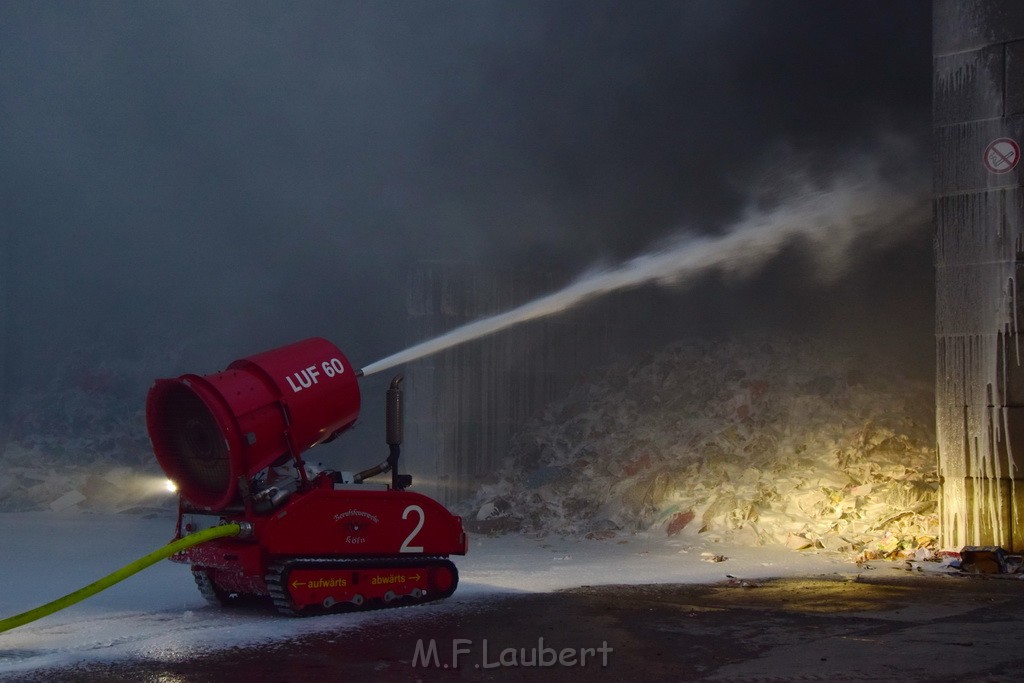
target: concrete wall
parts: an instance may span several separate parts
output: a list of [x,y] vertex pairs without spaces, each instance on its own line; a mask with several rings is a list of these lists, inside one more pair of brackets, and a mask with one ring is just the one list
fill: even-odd
[[1024,292],[1020,283],[1024,268],[1024,195],[1020,189],[1024,165],[1016,163],[1010,142],[991,148],[994,142],[1004,137],[1019,145],[1024,139],[1024,4],[1018,0],[965,1],[937,0],[933,5],[934,89],[933,93],[937,368],[937,424],[942,492],[942,542],[945,547],[993,544],[1024,551],[1024,347],[1020,333],[1024,331]]
[[[407,368],[406,448],[417,465],[417,489],[450,505],[473,494],[483,480],[501,466],[511,438],[529,418],[554,399],[564,395],[583,374],[612,360],[622,324],[621,299],[613,295],[575,311],[515,327],[415,362]],[[519,305],[562,284],[553,273],[485,270],[470,265],[451,263],[425,263],[415,275],[407,308],[418,339],[426,339],[467,322]]]
[[12,229],[8,222],[4,221],[0,223],[0,454],[2,454],[6,444],[11,398],[14,390],[13,381],[15,346],[15,330],[12,312],[12,307],[15,283],[13,282],[14,248]]

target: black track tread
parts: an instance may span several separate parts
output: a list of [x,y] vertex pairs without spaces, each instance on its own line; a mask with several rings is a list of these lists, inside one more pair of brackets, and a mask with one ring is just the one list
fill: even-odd
[[215,606],[234,607],[265,602],[266,598],[258,595],[239,593],[230,593],[221,588],[211,579],[207,570],[200,567],[193,566],[192,573],[200,594],[208,603]]
[[219,593],[205,570],[193,568],[192,572],[195,582],[202,597],[211,605],[224,605],[226,602]]

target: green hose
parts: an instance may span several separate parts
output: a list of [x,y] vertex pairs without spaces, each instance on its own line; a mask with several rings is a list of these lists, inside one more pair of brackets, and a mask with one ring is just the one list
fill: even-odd
[[213,539],[239,535],[242,529],[239,524],[233,523],[214,527],[186,536],[140,558],[91,584],[51,602],[14,616],[0,620],[0,633],[31,622],[66,608],[104,590],[138,572],[180,551]]

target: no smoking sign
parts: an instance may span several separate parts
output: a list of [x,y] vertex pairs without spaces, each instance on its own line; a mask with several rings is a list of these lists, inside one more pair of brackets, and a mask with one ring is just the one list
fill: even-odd
[[1020,159],[1020,146],[1016,141],[1010,138],[999,138],[989,143],[984,152],[983,163],[990,172],[998,174],[1008,173],[1016,167]]

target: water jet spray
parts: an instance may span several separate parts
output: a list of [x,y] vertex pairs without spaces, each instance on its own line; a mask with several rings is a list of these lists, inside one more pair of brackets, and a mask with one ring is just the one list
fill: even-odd
[[631,289],[652,283],[678,287],[714,270],[736,278],[748,277],[794,242],[806,243],[812,256],[816,280],[823,283],[836,278],[849,267],[851,252],[859,240],[870,237],[877,245],[895,241],[930,217],[930,205],[915,194],[901,194],[879,179],[860,179],[856,181],[841,181],[831,190],[811,189],[768,211],[751,211],[719,235],[681,235],[662,246],[613,267],[593,269],[557,291],[538,298],[510,310],[474,321],[366,366],[359,372],[368,376],[495,333],[526,322],[556,315],[612,292]]

